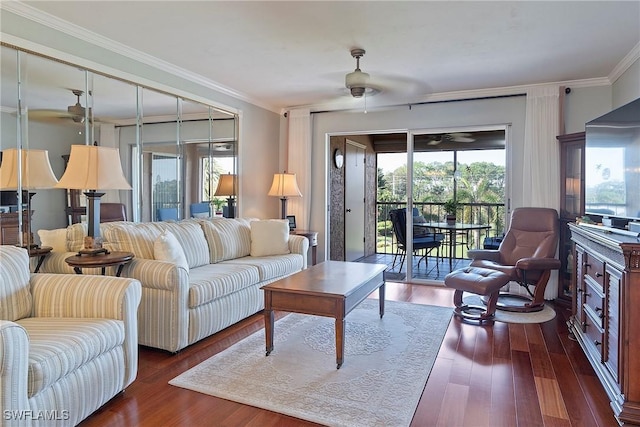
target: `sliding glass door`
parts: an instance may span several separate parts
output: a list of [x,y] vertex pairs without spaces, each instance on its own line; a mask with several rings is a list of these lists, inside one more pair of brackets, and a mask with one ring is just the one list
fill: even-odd
[[[400,184],[403,178],[394,177],[394,188],[400,186],[406,195],[406,242],[405,249],[406,259],[403,268],[412,282],[422,282],[441,281],[450,271],[467,266],[470,261],[467,254],[468,250],[483,247],[486,239],[501,234],[504,228],[506,183],[506,128],[502,127],[497,129],[449,130],[435,132],[431,130],[409,132],[407,144],[405,185]],[[446,210],[449,205],[453,205],[453,211],[449,214]]]

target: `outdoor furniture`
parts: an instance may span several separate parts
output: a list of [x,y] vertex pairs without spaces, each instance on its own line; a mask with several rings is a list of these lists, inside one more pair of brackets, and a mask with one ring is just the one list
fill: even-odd
[[177,221],[178,219],[178,208],[160,208],[158,209],[157,210],[157,220],[160,221]]
[[491,269],[500,271],[508,275],[511,281],[515,281],[525,288],[530,297],[510,293],[509,296],[526,300],[524,304],[504,304],[499,301],[497,305],[499,309],[511,311],[528,312],[539,311],[544,308],[544,292],[549,279],[551,270],[556,270],[560,268],[560,261],[555,256],[559,236],[558,225],[558,215],[555,209],[543,208],[517,208],[512,213],[510,227],[504,237],[497,250],[477,250],[469,251],[469,256],[472,260],[471,266]]
[[468,237],[458,243],[457,237],[462,233],[466,236],[471,231],[475,230],[479,231],[484,229],[489,230],[491,226],[488,224],[477,224],[459,223],[449,224],[445,222],[441,222],[437,223],[430,223],[425,225],[447,233],[447,245],[449,249],[449,265],[450,271],[453,267],[453,260],[455,257],[455,247],[459,244],[468,245]]
[[[400,255],[400,265],[399,270],[401,270],[406,256],[407,245],[406,238],[406,208],[390,210],[389,215],[397,242],[397,247],[392,267],[395,267],[397,257]],[[421,237],[414,238],[412,244],[412,254],[420,250],[425,250],[418,262],[418,267],[424,258],[427,265],[426,257],[435,248],[437,252],[436,257],[439,257],[439,249],[441,245],[442,239],[437,233],[434,233]],[[439,273],[439,265],[436,261],[436,267]]]
[[201,217],[205,218],[211,216],[210,209],[210,202],[202,202],[200,203],[194,203],[190,204],[190,215],[193,219],[193,217]]
[[[473,267],[467,267],[467,268],[454,271],[445,276],[444,282],[445,286],[455,289],[454,296],[454,314],[458,317],[464,320],[475,321],[481,323],[484,321],[491,321],[494,317],[500,289],[508,283],[510,279],[508,275],[499,271],[490,269]],[[467,304],[463,303],[463,292],[475,293],[475,294],[488,297],[486,306]]]

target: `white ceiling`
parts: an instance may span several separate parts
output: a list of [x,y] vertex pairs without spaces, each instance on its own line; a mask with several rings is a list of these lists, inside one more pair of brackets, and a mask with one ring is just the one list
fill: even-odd
[[640,53],[640,1],[495,1],[411,1],[346,1],[338,2],[316,1],[26,1],[24,3],[102,36],[197,74],[236,93],[240,97],[275,111],[297,106],[311,106],[313,110],[343,108],[360,105],[363,101],[351,98],[344,86],[344,76],[356,67],[349,50],[358,46],[367,50],[360,68],[370,74],[374,83],[382,83],[382,92],[366,101],[371,106],[426,101],[442,93],[590,79],[611,79]]

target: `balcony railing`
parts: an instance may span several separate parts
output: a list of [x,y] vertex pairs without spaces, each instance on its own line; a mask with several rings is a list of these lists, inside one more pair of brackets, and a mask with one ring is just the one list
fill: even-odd
[[[502,235],[505,227],[504,218],[504,203],[461,203],[457,215],[457,222],[491,225],[489,230],[483,230],[478,233],[469,233],[467,244],[457,247],[454,258],[466,258],[468,248],[483,247],[484,237],[493,237]],[[405,202],[377,202],[377,217],[376,254],[396,254],[396,243],[389,215],[390,210],[407,207]],[[444,222],[445,214],[443,203],[425,202],[412,204],[428,222]]]

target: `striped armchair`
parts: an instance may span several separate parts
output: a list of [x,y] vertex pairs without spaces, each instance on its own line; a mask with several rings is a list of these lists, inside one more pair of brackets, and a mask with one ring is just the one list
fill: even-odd
[[2,426],[75,426],[134,381],[137,374],[138,357],[136,312],[141,298],[141,286],[138,280],[112,277],[51,274],[29,274],[29,258],[25,249],[10,246],[0,246],[0,413]]

